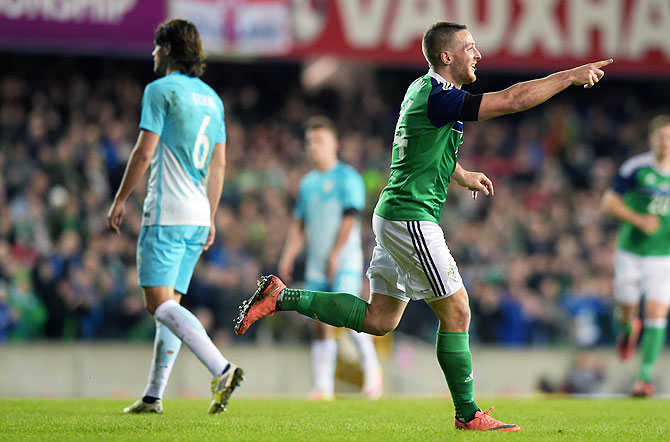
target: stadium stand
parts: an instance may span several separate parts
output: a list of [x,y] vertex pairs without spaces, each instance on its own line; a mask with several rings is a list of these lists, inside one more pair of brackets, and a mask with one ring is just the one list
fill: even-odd
[[[449,244],[473,301],[472,337],[475,342],[515,346],[576,344],[582,348],[612,342],[611,282],[614,223],[598,214],[598,202],[623,158],[646,149],[646,121],[670,102],[661,81],[619,82],[613,77],[591,92],[573,91],[531,111],[493,121],[467,124],[459,159],[467,168],[485,172],[496,184],[496,197],[471,202],[468,193],[452,187],[442,220]],[[69,339],[152,339],[155,324],[144,311],[134,265],[143,189],[134,193],[120,238],[107,230],[105,215],[138,131],[140,102],[144,85],[153,79],[148,61],[9,54],[0,77],[0,340]],[[237,305],[253,291],[257,275],[273,272],[289,225],[299,178],[310,168],[303,150],[302,122],[315,113],[325,113],[336,121],[342,135],[341,158],[356,167],[365,177],[368,199],[364,225],[364,249],[371,253],[373,239],[369,221],[376,198],[387,177],[392,133],[404,89],[421,71],[376,68],[371,74],[374,86],[346,94],[330,89],[305,93],[300,84],[300,66],[290,63],[212,64],[203,78],[220,93],[227,111],[228,161],[222,206],[217,216],[217,242],[203,257],[185,300],[216,339],[230,339]],[[269,334],[276,339],[307,339],[305,319],[284,315],[262,323],[243,340]],[[398,330],[432,342],[436,323],[424,321],[426,305],[411,305]],[[482,74],[470,91],[480,92],[506,86],[519,76]]]

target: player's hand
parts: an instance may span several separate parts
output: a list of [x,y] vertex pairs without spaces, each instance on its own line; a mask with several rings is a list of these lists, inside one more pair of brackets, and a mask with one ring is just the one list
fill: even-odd
[[614,59],[607,59],[577,67],[572,69],[573,73],[573,78],[572,85],[583,85],[584,89],[593,87],[604,75],[602,68],[612,63]]
[[278,266],[278,271],[280,279],[285,282],[288,283],[292,282],[292,277],[294,266],[294,261],[285,259],[280,259]]
[[635,225],[646,234],[652,234],[658,229],[660,225],[660,221],[658,217],[650,214],[646,214],[641,216],[639,220]]
[[122,223],[125,210],[125,201],[115,199],[107,214],[107,220],[109,229],[113,231],[118,235],[120,235],[120,227]]
[[216,234],[216,228],[213,220],[211,221],[209,233],[205,243],[203,247],[203,251],[207,251],[210,248],[214,241]]
[[328,258],[327,267],[327,273],[329,281],[334,282],[335,277],[339,269],[338,257],[339,253],[331,253]]
[[494,195],[494,190],[492,182],[485,174],[478,172],[471,172],[467,171],[463,173],[458,184],[469,189],[472,193],[472,197],[475,201],[478,197],[479,191],[486,195]]

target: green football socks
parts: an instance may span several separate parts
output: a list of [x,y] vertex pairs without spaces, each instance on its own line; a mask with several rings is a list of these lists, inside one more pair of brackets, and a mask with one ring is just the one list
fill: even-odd
[[276,309],[282,311],[296,311],[306,316],[336,327],[347,327],[358,332],[362,331],[368,302],[358,297],[347,293],[337,293],[313,291],[294,289],[285,289]]
[[623,321],[619,320],[618,323],[618,331],[621,335],[626,336],[630,335],[632,331],[632,321]]
[[[641,356],[641,362],[640,369],[638,373],[637,379],[645,382],[649,382],[655,364],[663,349],[666,333],[666,320],[645,320],[645,324],[640,346]],[[653,325],[648,323],[652,321],[656,322]]]
[[455,408],[456,418],[463,422],[467,422],[473,419],[479,408],[474,401],[473,397],[474,391],[474,384],[471,352],[469,348],[469,337],[468,332],[447,332],[437,331],[436,349],[438,361],[447,381]]

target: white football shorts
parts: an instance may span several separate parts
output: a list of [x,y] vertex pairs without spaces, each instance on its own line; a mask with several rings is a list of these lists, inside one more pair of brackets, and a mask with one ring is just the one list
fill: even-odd
[[643,295],[648,300],[670,305],[670,256],[641,256],[625,251],[616,249],[614,259],[614,298],[620,304],[631,305],[639,303]]
[[443,231],[439,225],[430,221],[391,221],[374,214],[371,222],[376,239],[376,244],[367,274],[370,281],[370,292],[383,294],[407,302],[411,300],[422,300],[429,302],[450,296],[463,286],[462,278],[446,243]]

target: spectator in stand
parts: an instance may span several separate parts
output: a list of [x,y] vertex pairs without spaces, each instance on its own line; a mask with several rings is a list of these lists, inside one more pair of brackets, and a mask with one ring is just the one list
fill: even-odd
[[[480,122],[460,150],[459,162],[488,171],[497,188],[496,197],[473,204],[467,192],[451,189],[442,225],[467,286],[484,285],[484,290],[473,290],[473,342],[501,343],[491,331],[521,314],[526,325],[513,344],[561,344],[575,335],[575,322],[570,330],[559,328],[545,318],[571,316],[566,301],[583,292],[585,279],[612,279],[612,243],[616,225],[598,214],[598,201],[625,157],[647,150],[645,124],[651,115],[667,108],[668,96],[661,87],[650,97],[646,83],[619,88],[614,79],[595,92],[600,99],[586,101],[576,94],[507,119]],[[112,239],[105,230],[104,215],[123,173],[123,162],[133,146],[142,88],[151,78],[141,61],[115,60],[115,73],[108,70],[106,61],[54,58],[8,54],[0,79],[0,284],[9,284],[12,261],[29,268],[34,293],[48,310],[41,337],[74,338],[82,327],[69,297],[77,266],[83,266],[89,249],[101,257],[92,261],[96,267],[92,293],[103,312],[105,326],[92,327],[95,338],[150,338],[151,334],[137,318],[135,306],[127,304],[125,295],[136,289],[137,281],[126,277],[124,267],[134,265],[135,246],[140,229],[143,183],[127,203],[126,236]],[[205,77],[227,104],[227,172],[214,247],[204,255],[194,277],[193,310],[203,307],[213,311],[215,336],[230,336],[230,311],[255,284],[256,274],[273,272],[295,202],[299,179],[310,168],[302,149],[302,121],[320,112],[331,116],[342,135],[342,158],[359,168],[366,184],[368,210],[362,216],[369,219],[380,188],[385,184],[395,117],[410,75],[405,71],[379,71],[385,78],[377,90],[343,96],[337,111],[323,106],[319,96],[301,92],[298,69],[295,65],[273,66],[270,78],[251,73],[246,65],[211,65]],[[306,322],[285,318],[294,329],[273,333],[275,337],[305,336]],[[417,310],[400,325],[399,331],[416,333],[409,324],[425,322],[425,311]],[[594,292],[607,315],[613,306],[604,294],[612,290],[606,282]],[[601,332],[597,344],[614,342],[609,323],[594,322]],[[529,271],[518,277],[513,266],[503,264],[502,256],[511,256]],[[363,222],[364,250],[373,250],[369,222]],[[542,289],[543,274],[556,281],[550,296]],[[593,131],[582,122],[591,114],[599,122]],[[215,303],[207,293],[224,293]],[[251,329],[249,340],[259,331]]]

